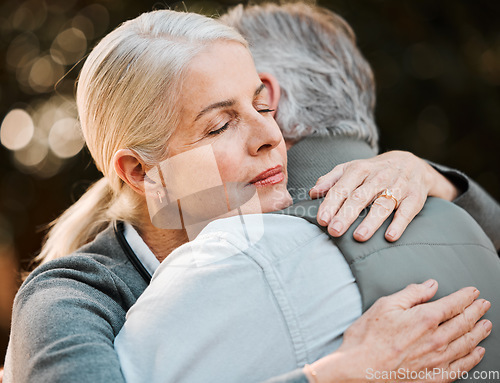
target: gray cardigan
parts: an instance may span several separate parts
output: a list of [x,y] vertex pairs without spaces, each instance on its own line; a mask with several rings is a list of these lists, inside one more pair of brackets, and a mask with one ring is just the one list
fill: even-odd
[[91,243],[73,254],[53,261],[37,268],[22,285],[14,301],[13,317],[11,335],[5,363],[5,382],[124,382],[113,345],[114,339],[123,325],[126,313],[148,285],[130,262],[116,240],[112,227],[109,227]]
[[[74,383],[93,382],[124,382],[118,359],[113,346],[114,339],[123,325],[126,313],[148,284],[130,261],[120,246],[111,226],[91,243],[73,254],[53,261],[39,267],[31,273],[18,292],[14,304],[11,336],[5,364],[5,382],[70,382]],[[308,383],[300,369],[268,382]]]
[[[362,214],[346,234],[333,240],[349,265],[360,293],[364,313],[378,298],[392,294],[404,288],[411,283],[421,283],[430,278],[436,279],[440,285],[434,299],[438,299],[467,286],[475,286],[481,293],[481,297],[491,302],[491,308],[483,318],[491,321],[494,326],[500,323],[500,300],[498,296],[500,289],[500,260],[496,251],[484,232],[471,216],[462,209],[447,201],[437,198],[429,198],[420,212],[414,219],[400,239],[393,244],[384,239],[384,233],[390,223],[390,219],[383,223],[382,230],[377,231],[371,239],[364,243],[356,242],[352,236],[355,228],[366,214]],[[469,373],[469,377],[459,380],[463,382],[477,382],[475,378],[485,372],[498,370],[500,351],[500,334],[495,331],[480,344],[487,350],[480,364]],[[320,200],[300,202],[281,212],[275,212],[297,216],[317,225],[316,217]]]
[[[310,136],[298,142],[287,152],[288,158],[288,187],[295,202],[303,201],[309,199],[306,192],[311,188],[319,177],[332,170],[333,166],[353,160],[370,158],[378,154],[366,142],[349,137],[340,137],[332,136],[328,137]],[[430,162],[432,166],[457,186],[463,193],[453,202],[468,212],[479,224],[493,243],[498,253],[500,249],[500,204],[496,201],[477,184],[461,172]]]
[[[124,382],[113,346],[114,338],[123,325],[127,311],[146,287],[147,283],[130,262],[120,247],[110,227],[91,243],[73,254],[41,266],[32,273],[21,287],[14,302],[11,336],[5,364],[5,382],[29,382]],[[323,139],[313,145],[308,145],[311,141],[307,139],[302,141],[289,151],[290,188],[311,187],[318,176],[324,174],[339,162],[374,155],[369,149],[363,157],[364,144],[349,139],[336,149],[329,140]],[[489,233],[498,250],[500,230],[495,228],[500,224],[485,213],[492,209],[497,213],[500,207],[484,192],[458,173],[452,173],[458,175],[466,192],[460,197],[464,208],[472,207],[477,219],[484,228],[495,227]],[[300,369],[283,376],[267,382],[308,383]],[[338,154],[355,153],[351,158]]]

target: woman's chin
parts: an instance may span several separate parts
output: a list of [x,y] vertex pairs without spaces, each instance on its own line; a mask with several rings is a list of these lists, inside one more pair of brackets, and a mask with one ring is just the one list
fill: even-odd
[[276,193],[276,196],[269,196],[266,198],[261,199],[261,207],[263,213],[267,213],[281,210],[286,208],[290,206],[293,202],[292,198],[288,192],[288,191],[281,193]]

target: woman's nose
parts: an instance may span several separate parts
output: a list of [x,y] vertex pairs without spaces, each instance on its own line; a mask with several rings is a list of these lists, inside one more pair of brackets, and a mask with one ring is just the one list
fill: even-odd
[[278,126],[273,117],[268,114],[266,115],[260,115],[260,118],[256,118],[251,121],[252,128],[250,130],[248,141],[250,154],[257,155],[273,149],[278,146],[282,139],[282,134]]

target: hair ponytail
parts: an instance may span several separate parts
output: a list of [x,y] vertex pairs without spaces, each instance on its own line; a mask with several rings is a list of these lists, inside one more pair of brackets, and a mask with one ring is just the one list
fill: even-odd
[[108,216],[108,211],[113,199],[113,192],[106,178],[103,177],[89,188],[78,201],[77,201],[59,217],[48,225],[50,229],[45,237],[45,241],[40,253],[35,259],[35,263],[42,264],[54,259],[70,254],[83,245],[93,240],[97,234],[105,228],[109,223],[111,217]]

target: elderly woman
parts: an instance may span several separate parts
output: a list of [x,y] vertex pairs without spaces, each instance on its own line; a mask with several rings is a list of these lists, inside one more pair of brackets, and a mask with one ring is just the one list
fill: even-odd
[[[53,228],[41,254],[42,265],[31,274],[20,289],[15,302],[12,334],[6,362],[6,381],[119,382],[124,380],[112,342],[123,325],[126,313],[148,285],[149,278],[159,263],[180,246],[186,243],[217,218],[244,213],[264,213],[284,208],[292,202],[286,188],[287,171],[286,149],[280,131],[271,115],[269,96],[256,71],[244,39],[232,29],[200,15],[157,10],[127,22],[104,38],[90,54],[81,72],[77,93],[77,102],[83,133],[89,149],[104,177],[61,217]],[[360,367],[346,362],[346,356],[362,353],[368,356],[373,348],[383,349],[395,339],[401,340],[406,357],[405,364],[417,370],[426,369],[428,361],[456,362],[453,368],[468,370],[478,363],[484,350],[475,347],[488,333],[478,320],[487,309],[477,298],[478,292],[470,288],[428,305],[416,305],[431,298],[436,291],[436,284],[431,282],[403,290],[363,315],[343,341],[349,354],[334,353],[317,361],[312,369],[306,366],[276,379],[285,382],[312,380],[331,381],[336,371],[350,377],[357,376]],[[446,344],[459,341],[470,331],[474,342],[459,342],[453,353],[428,349],[437,335]],[[400,355],[388,350],[388,355],[378,361],[371,356],[362,367],[393,368]],[[418,325],[434,311],[446,313],[432,321],[431,326]],[[470,317],[472,326],[463,324],[453,316],[461,311]],[[453,334],[438,324],[445,320],[456,329]],[[414,324],[413,338],[409,340],[406,332],[408,324]],[[132,249],[143,249],[135,257]]]
[[[260,224],[247,217],[244,236],[237,229],[239,218],[220,220],[208,225],[200,236],[187,247],[180,247],[166,259],[155,274],[153,283],[129,312],[127,321],[115,344],[121,360],[125,376],[132,381],[202,381],[208,376],[217,381],[251,382],[313,361],[339,347],[343,331],[355,318],[359,302],[342,261],[334,247],[322,247],[323,235],[310,225],[267,215]],[[359,78],[371,78],[364,60],[354,51],[346,23],[324,10],[295,5],[253,7],[231,11],[229,15],[242,20],[233,23],[254,42],[251,49],[257,52],[256,58],[277,64],[265,66],[267,73],[279,67],[297,82],[300,75],[307,80],[291,89],[286,75],[276,69],[287,86],[285,101],[290,105],[290,95],[300,95],[309,112],[316,112],[318,102],[323,107],[327,126],[333,130],[350,122],[357,127],[373,126],[369,106],[373,105],[372,88],[357,84],[344,87],[341,95],[322,94],[321,104],[312,91],[319,87],[327,92],[332,83],[351,84]],[[480,283],[480,279],[466,281],[454,266],[461,259],[457,250],[444,262],[448,247],[467,244],[464,263],[473,258],[482,265],[478,278],[494,281],[500,271],[498,260],[493,251],[485,254],[472,248],[467,239],[475,224],[464,230],[450,223],[432,224],[437,215],[423,227],[420,222],[437,208],[433,200],[395,249],[383,241],[378,242],[379,235],[367,245],[351,248],[338,244],[357,277],[363,264],[366,271],[379,278],[356,278],[356,283],[364,297],[363,306],[370,306],[372,296],[392,293],[399,281],[413,282],[423,280],[438,269],[433,276],[439,280],[441,291],[454,291],[460,285]],[[339,140],[345,148],[348,142],[338,133],[332,138],[322,136],[302,159],[313,159],[308,164],[323,163],[313,148],[337,148],[336,155],[343,150],[330,141]],[[279,92],[269,74],[262,73],[261,78],[269,87],[272,110]],[[343,99],[359,101],[353,113],[346,104],[328,111],[327,105],[335,105]],[[487,369],[488,357],[495,354],[494,343],[483,344],[488,350],[480,368]],[[492,300],[500,285],[486,287],[481,284],[481,291]],[[310,114],[296,115],[291,125],[303,123]],[[219,64],[217,68],[230,76],[218,51]],[[241,246],[246,238],[259,237],[258,243]],[[285,102],[279,104],[278,114],[297,110],[284,108]],[[446,275],[454,275],[452,286],[447,288]],[[256,232],[262,224],[266,230],[260,238]],[[354,112],[365,116],[357,125]],[[392,280],[390,288],[381,288],[385,280]],[[459,241],[448,234],[456,228]],[[454,220],[467,222],[466,217],[459,215]],[[156,363],[158,359],[170,361],[162,366]],[[234,60],[228,67],[243,67]],[[437,244],[433,232],[442,233]],[[466,275],[477,275],[468,267]],[[344,42],[344,46],[334,45],[339,40]],[[302,66],[295,69],[296,62],[302,62]],[[447,265],[442,270],[436,263]],[[488,319],[499,320],[495,314]],[[345,57],[345,63],[335,57]],[[348,72],[344,77],[335,74]],[[259,353],[248,352],[259,348]]]

